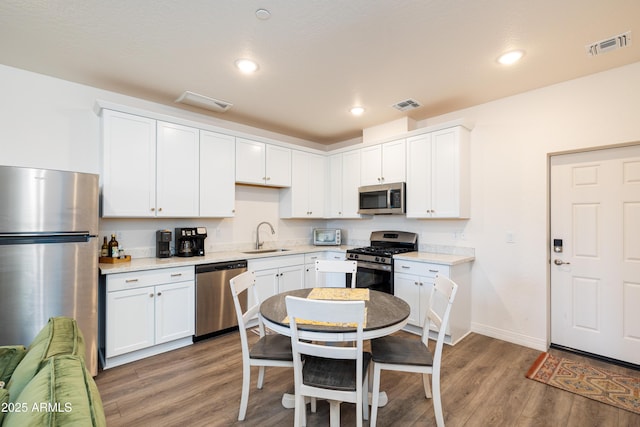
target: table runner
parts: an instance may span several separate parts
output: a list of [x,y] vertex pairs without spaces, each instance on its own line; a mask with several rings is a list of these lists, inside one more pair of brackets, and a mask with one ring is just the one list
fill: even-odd
[[[313,288],[306,299],[345,301],[369,301],[369,289],[365,288]],[[357,327],[357,323],[352,323],[320,321],[301,319],[296,319],[298,324],[314,325],[321,326]],[[366,327],[367,309],[365,306],[365,317],[363,327]],[[286,316],[282,323],[290,323],[288,315]]]

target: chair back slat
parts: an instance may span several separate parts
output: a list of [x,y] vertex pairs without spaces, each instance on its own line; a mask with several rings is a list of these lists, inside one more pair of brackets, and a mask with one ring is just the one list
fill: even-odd
[[351,274],[350,288],[356,288],[357,265],[357,261],[337,260],[316,260],[315,264],[316,278],[316,283],[319,287],[323,282],[326,277],[326,273],[336,273]]

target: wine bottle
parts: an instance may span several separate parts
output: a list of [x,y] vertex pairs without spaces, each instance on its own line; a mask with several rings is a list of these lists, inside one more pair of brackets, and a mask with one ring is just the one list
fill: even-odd
[[113,258],[118,258],[119,256],[119,244],[117,240],[116,239],[115,234],[111,234],[111,239],[109,243],[109,250],[110,254],[109,255]]
[[108,257],[110,256],[109,247],[107,240],[107,236],[104,236],[103,245],[102,243],[101,252],[101,257]]

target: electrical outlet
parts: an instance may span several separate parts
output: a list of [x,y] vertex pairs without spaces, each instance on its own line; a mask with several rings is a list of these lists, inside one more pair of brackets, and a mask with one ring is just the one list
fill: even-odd
[[454,232],[454,239],[457,240],[466,240],[466,236],[464,232],[465,231],[458,231]]
[[512,232],[507,232],[506,235],[506,242],[509,243],[515,243],[515,234]]

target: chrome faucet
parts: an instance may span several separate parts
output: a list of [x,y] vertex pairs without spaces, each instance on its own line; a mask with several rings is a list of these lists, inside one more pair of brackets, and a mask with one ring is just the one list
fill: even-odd
[[259,223],[256,229],[256,240],[255,249],[257,250],[261,248],[263,244],[263,243],[260,242],[259,237],[259,230],[261,225],[266,224],[270,227],[272,234],[276,234],[274,228],[269,222],[265,221],[260,223]]

